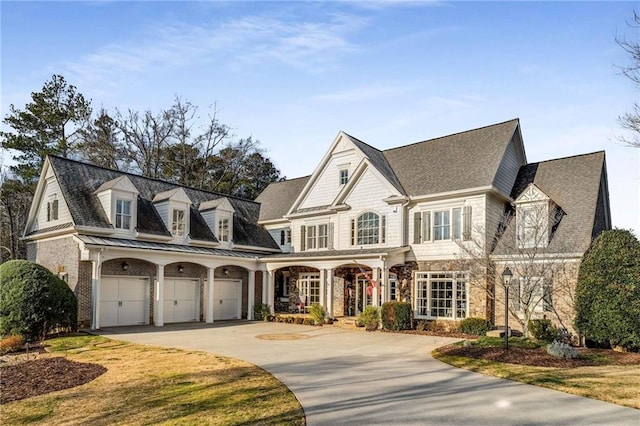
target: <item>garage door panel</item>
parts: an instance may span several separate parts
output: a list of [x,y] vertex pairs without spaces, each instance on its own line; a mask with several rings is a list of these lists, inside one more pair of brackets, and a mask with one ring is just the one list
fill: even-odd
[[145,315],[145,301],[123,301],[119,311],[119,317],[118,319],[120,323],[130,325],[143,324],[146,322]]
[[216,280],[214,283],[215,288],[214,297],[214,320],[219,320],[236,319],[239,317],[238,312],[239,294],[241,283],[240,281],[228,280]]
[[100,287],[100,326],[113,326],[145,324],[148,320],[148,314],[149,292],[148,279],[137,277],[102,277]]
[[164,294],[164,301],[163,305],[164,309],[164,322],[168,323],[173,322],[188,322],[197,320],[199,303],[199,280],[175,279],[165,279]]
[[119,293],[120,300],[143,301],[145,300],[147,295],[146,286],[146,280],[142,280],[138,279],[139,280],[124,281],[126,280],[120,280],[120,284]]
[[103,278],[101,281],[100,290],[101,300],[105,301],[118,302],[118,284],[119,280],[115,279]]
[[118,301],[101,301],[100,306],[100,320],[101,326],[118,326]]

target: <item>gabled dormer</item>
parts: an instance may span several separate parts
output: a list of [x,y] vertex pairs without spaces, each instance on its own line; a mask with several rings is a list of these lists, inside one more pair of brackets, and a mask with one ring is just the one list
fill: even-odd
[[514,202],[516,210],[517,244],[519,248],[527,249],[538,248],[543,248],[548,247],[554,227],[557,225],[563,214],[561,209],[554,203],[552,199],[539,188],[535,184],[531,183],[527,187],[518,197]]
[[190,208],[192,203],[190,199],[182,188],[178,188],[173,190],[162,192],[155,195],[153,199],[154,206],[162,219],[165,225],[173,237],[175,243],[186,243],[188,240],[190,225]]
[[235,211],[228,198],[222,197],[218,199],[202,202],[199,207],[199,211],[207,224],[218,240],[221,246],[229,248],[233,241],[233,215]]
[[116,234],[123,236],[130,236],[134,234],[137,224],[137,199],[139,192],[127,176],[121,176],[104,183],[95,191],[95,195],[97,196],[110,223],[113,227]]

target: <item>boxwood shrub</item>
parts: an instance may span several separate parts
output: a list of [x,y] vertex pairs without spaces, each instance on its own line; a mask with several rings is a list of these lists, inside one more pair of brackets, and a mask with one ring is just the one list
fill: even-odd
[[483,318],[470,317],[465,319],[460,322],[459,327],[460,332],[467,334],[482,336],[492,329],[492,325],[491,322]]
[[382,325],[384,329],[393,331],[404,330],[410,330],[412,322],[412,311],[411,304],[406,302],[391,301],[383,303],[381,314]]

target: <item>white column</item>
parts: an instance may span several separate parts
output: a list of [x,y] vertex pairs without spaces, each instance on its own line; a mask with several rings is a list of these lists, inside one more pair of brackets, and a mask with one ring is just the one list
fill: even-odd
[[207,283],[207,294],[206,307],[207,305],[206,314],[206,323],[213,323],[214,321],[213,308],[214,310],[214,288],[215,288],[214,284],[215,278],[214,276],[215,268],[208,268]]
[[254,316],[255,294],[255,271],[249,269],[248,274],[248,315],[247,320],[254,320]]
[[382,270],[382,276],[381,276],[379,284],[382,296],[381,302],[383,304],[389,300],[390,294],[389,295],[390,290],[389,279],[388,269],[385,264]]
[[274,308],[275,300],[275,291],[274,274],[274,270],[268,270],[265,275],[265,277],[267,284],[267,303],[270,307],[270,311],[272,315],[275,313],[275,306]]
[[378,267],[374,267],[373,269],[372,267],[372,278],[377,284],[379,284],[374,287],[372,292],[373,306],[380,306],[379,302],[380,282],[380,270]]
[[328,285],[327,286],[327,314],[329,317],[333,317],[333,280],[334,282],[333,273],[334,269],[328,269],[327,272]]
[[158,265],[157,270],[156,285],[155,298],[154,321],[155,326],[163,326],[164,324],[163,312],[164,302],[164,265]]
[[268,296],[267,271],[260,271],[262,275],[262,301],[263,305],[268,303]]
[[91,329],[95,330],[100,328],[100,282],[101,268],[99,256],[97,260],[92,261],[92,300],[93,304],[92,315],[92,322]]
[[326,291],[327,287],[326,282],[326,269],[320,269],[320,292],[319,299],[320,297],[319,304],[322,306],[326,309]]

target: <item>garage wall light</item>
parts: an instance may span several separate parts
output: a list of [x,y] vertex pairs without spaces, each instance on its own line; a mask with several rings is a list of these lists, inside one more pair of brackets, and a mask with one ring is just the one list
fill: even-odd
[[184,267],[183,265],[179,265],[178,264],[177,269],[179,273],[183,273],[184,271]]
[[229,271],[228,268],[223,268],[223,270],[222,271],[225,276],[228,275],[229,275]]
[[122,262],[122,265],[121,266],[123,271],[127,271],[129,268],[129,264],[126,262]]

